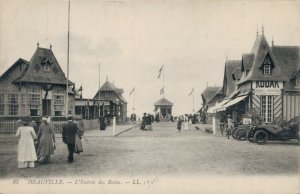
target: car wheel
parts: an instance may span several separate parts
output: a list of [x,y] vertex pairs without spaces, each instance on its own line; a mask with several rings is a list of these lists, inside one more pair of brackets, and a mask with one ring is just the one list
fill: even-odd
[[268,135],[266,131],[262,130],[257,130],[259,131],[255,132],[254,137],[255,142],[258,144],[264,144],[266,143],[268,139]]
[[239,129],[235,132],[235,136],[237,140],[241,141],[245,141],[247,138],[247,130],[243,128],[240,129]]
[[254,129],[253,131],[252,129],[248,131],[246,137],[246,138],[249,142],[254,143],[255,142],[254,137]]
[[239,128],[234,128],[231,133],[232,136],[235,140],[236,138],[236,132],[238,129]]

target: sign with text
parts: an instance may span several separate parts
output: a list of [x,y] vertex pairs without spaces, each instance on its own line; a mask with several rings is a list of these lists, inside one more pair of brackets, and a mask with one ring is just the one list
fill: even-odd
[[255,93],[255,95],[281,95],[281,94],[283,87],[283,82],[277,81],[253,81],[252,84],[252,88],[254,89]]

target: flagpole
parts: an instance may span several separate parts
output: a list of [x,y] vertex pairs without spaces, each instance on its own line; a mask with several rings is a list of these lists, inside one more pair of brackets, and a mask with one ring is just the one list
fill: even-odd
[[66,92],[66,117],[68,117],[69,111],[69,101],[68,103],[69,99],[68,96],[69,78],[69,52],[70,48],[69,46],[70,42],[69,44],[70,36],[70,0],[68,2],[68,37],[67,52],[67,77]]
[[163,65],[163,99],[165,96],[165,84],[164,71],[164,63]]
[[100,89],[101,85],[100,80],[100,62],[99,65],[99,69],[98,67],[99,71],[99,84],[98,97],[99,103],[98,104],[98,108],[99,112],[98,110],[99,117],[99,119],[101,115],[99,114],[101,113],[100,108],[101,108],[100,103]]
[[194,114],[195,109],[194,108],[194,87],[193,89],[193,110],[192,110]]
[[135,86],[134,88],[134,95],[133,108],[133,114],[135,111]]

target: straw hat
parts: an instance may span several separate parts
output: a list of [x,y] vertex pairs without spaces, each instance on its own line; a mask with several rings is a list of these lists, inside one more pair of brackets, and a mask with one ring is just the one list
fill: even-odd
[[31,117],[27,116],[25,117],[24,117],[20,119],[24,126],[25,125],[30,125],[28,124],[32,121]]

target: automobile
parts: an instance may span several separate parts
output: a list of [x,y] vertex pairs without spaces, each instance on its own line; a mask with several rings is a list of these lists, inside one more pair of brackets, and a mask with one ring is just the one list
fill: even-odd
[[252,125],[250,130],[247,133],[247,137],[248,141],[252,142],[256,142],[258,144],[264,144],[268,141],[286,141],[292,139],[297,139],[299,143],[300,140],[299,137],[300,136],[299,131],[299,117],[296,117],[290,120],[291,121],[285,122],[283,121],[277,124],[270,124],[256,125]]
[[234,128],[232,132],[232,137],[237,140],[242,141],[248,140],[247,139],[247,134],[249,130],[250,132],[251,126],[252,125],[239,125],[239,126]]

